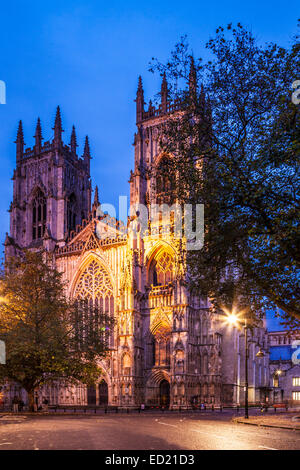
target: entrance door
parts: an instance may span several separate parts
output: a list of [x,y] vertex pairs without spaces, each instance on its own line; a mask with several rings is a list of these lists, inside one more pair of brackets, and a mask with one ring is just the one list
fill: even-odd
[[87,392],[87,399],[88,405],[96,405],[96,387],[94,386],[90,386],[92,387],[88,387]]
[[103,380],[102,380],[99,385],[99,405],[106,406],[108,403],[108,387],[107,383]]
[[166,407],[168,407],[170,403],[170,385],[168,381],[164,380],[160,383],[160,405]]

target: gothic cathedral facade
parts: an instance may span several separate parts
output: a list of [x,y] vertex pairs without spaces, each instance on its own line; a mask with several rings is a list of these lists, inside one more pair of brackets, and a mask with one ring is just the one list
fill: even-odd
[[[193,296],[188,290],[185,281],[184,244],[169,232],[158,237],[154,227],[143,237],[133,237],[122,224],[101,212],[97,187],[91,205],[90,151],[88,138],[86,138],[83,155],[78,157],[75,127],[72,131],[70,145],[63,144],[60,109],[57,108],[53,140],[43,143],[41,125],[38,119],[33,148],[25,149],[22,125],[20,121],[16,143],[17,163],[13,178],[14,185],[13,200],[10,208],[11,224],[5,243],[6,256],[13,256],[18,250],[43,248],[48,251],[67,282],[69,297],[80,299],[87,299],[115,318],[116,322],[110,340],[109,353],[101,363],[102,373],[94,387],[78,386],[67,387],[59,383],[44,389],[41,394],[48,397],[50,404],[71,405],[99,405],[124,407],[157,406],[189,408],[192,404],[207,403],[236,403],[242,400],[242,372],[239,364],[242,348],[240,335],[236,332],[225,332],[219,316],[211,311],[209,301],[205,298]],[[134,168],[130,176],[130,203],[150,204],[157,198],[159,170],[163,157],[159,145],[160,126],[173,109],[168,99],[167,83],[164,76],[161,91],[161,104],[155,109],[150,102],[148,111],[144,110],[144,93],[140,78],[136,100],[137,130],[134,141],[135,153]],[[253,396],[251,401],[257,401],[260,388],[268,384],[266,364],[255,367],[255,354],[253,353]],[[252,335],[253,352],[264,346],[264,328],[258,328]],[[264,376],[259,384],[258,367],[263,367]]]

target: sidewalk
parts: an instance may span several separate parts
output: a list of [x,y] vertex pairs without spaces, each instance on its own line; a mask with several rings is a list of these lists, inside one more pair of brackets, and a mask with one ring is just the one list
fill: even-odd
[[295,414],[287,414],[275,415],[275,414],[267,416],[266,415],[262,416],[250,416],[248,420],[242,417],[233,418],[233,421],[237,423],[260,426],[269,427],[273,427],[277,428],[286,429],[300,430],[300,414]]

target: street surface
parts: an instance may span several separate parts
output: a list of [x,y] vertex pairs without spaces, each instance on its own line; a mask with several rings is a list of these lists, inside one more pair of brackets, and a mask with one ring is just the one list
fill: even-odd
[[1,415],[0,420],[0,450],[100,450],[300,450],[300,431],[261,427],[232,423],[232,414],[222,415],[215,413],[210,415],[188,414],[159,414],[147,414],[89,416],[15,416]]

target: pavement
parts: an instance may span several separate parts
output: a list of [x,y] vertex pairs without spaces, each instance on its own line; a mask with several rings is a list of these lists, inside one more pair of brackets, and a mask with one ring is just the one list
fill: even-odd
[[[214,413],[206,414],[176,413],[170,414],[157,412],[146,414],[90,415],[82,416],[70,415],[58,416],[52,415],[2,414],[0,420],[0,450],[151,450],[300,450],[300,430],[258,426],[245,426],[233,420],[237,417],[230,413]],[[256,419],[270,419],[262,418],[257,416]],[[285,419],[281,415],[278,419]]]
[[272,427],[284,429],[300,430],[300,414],[291,413],[289,414],[281,414],[280,415],[276,414],[265,416],[267,415],[261,416],[250,416],[248,420],[242,417],[234,418],[232,419],[237,423],[268,427]]

